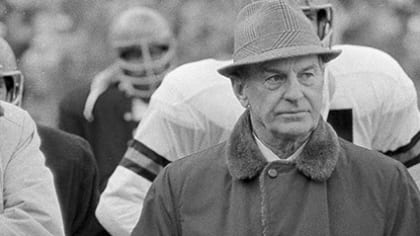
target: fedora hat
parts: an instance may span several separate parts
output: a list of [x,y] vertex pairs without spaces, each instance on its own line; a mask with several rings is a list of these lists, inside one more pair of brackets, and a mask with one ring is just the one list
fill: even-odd
[[300,56],[311,55],[320,55],[325,62],[332,60],[340,54],[342,50],[334,50],[322,46],[321,42],[312,25],[295,2],[286,0],[261,0],[259,1],[254,1],[242,8],[237,17],[235,25],[234,36],[234,44],[233,63],[219,69],[218,72],[224,76],[231,77],[235,74],[238,68],[248,65],[256,64],[272,60],[283,59]]

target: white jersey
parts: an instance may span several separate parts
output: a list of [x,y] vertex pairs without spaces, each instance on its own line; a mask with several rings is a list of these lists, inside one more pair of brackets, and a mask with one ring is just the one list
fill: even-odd
[[[383,152],[394,151],[400,147],[409,144],[411,139],[420,131],[420,114],[417,108],[417,94],[413,83],[400,66],[391,56],[379,50],[367,47],[348,45],[340,45],[333,48],[342,50],[342,54],[327,65],[325,76],[334,78],[335,89],[333,97],[328,105],[332,111],[349,110],[351,117],[351,141],[358,145]],[[171,161],[198,151],[225,140],[239,116],[244,110],[233,94],[230,80],[218,74],[217,69],[232,62],[220,61],[208,59],[184,65],[169,73],[161,86],[153,96],[146,116],[138,128],[135,139]]]
[[142,121],[143,125],[139,126],[135,136],[137,140],[167,159],[171,161],[209,147],[225,140],[228,136],[236,121],[244,109],[234,95],[230,80],[217,73],[217,69],[230,63],[230,61],[219,61],[212,59],[208,59],[197,62],[188,64],[181,66],[168,74],[161,85],[152,96],[147,114]]
[[[162,84],[153,95],[146,115],[138,127],[135,137],[119,166],[109,180],[108,185],[102,196],[96,212],[98,218],[105,228],[114,235],[129,235],[139,218],[142,206],[141,204],[153,179],[166,164],[179,158],[199,151],[226,140],[236,121],[244,110],[234,95],[230,80],[218,74],[217,69],[231,63],[230,61],[220,61],[208,59],[183,65],[168,73]],[[349,138],[356,144],[381,151],[393,151],[402,146],[409,144],[412,138],[420,129],[420,118],[417,106],[417,97],[414,85],[398,64],[387,54],[371,48],[355,46],[337,46],[344,51],[337,59],[330,62],[326,68],[323,98],[323,110],[333,109],[330,118],[341,118],[341,114],[350,115]],[[335,93],[331,102],[328,88],[331,83],[335,85]]]
[[380,151],[384,153],[394,151],[403,146],[409,144],[411,139],[420,131],[420,115],[417,105],[417,94],[413,83],[397,62],[389,55],[379,50],[371,48],[351,45],[341,45],[333,48],[342,50],[342,54],[334,60],[327,66],[327,70],[334,76],[336,82],[334,95],[331,102],[330,109],[334,110],[351,109],[353,118],[352,123],[353,143],[368,148]]

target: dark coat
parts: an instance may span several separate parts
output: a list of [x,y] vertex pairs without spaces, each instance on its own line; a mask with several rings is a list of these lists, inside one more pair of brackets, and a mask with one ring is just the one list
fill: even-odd
[[361,148],[339,138],[331,127],[321,120],[297,160],[291,165],[275,161],[267,164],[252,136],[249,114],[247,111],[237,123],[228,141],[170,164],[158,175],[145,200],[142,215],[132,235],[136,236],[143,235],[188,235],[195,236],[206,235],[253,236],[257,235],[318,236],[330,236],[360,235],[379,236],[388,235],[397,236],[420,235],[420,202],[419,191],[403,165],[379,153]]
[[59,108],[59,128],[63,130],[80,136],[84,138],[89,142],[91,146],[98,165],[100,177],[100,189],[103,190],[108,179],[120,161],[127,148],[128,141],[132,139],[134,129],[137,127],[138,122],[128,121],[124,120],[124,115],[131,111],[131,103],[132,99],[126,96],[125,93],[119,90],[115,83],[105,91],[98,99],[93,110],[94,120],[89,122],[83,115],[83,112],[87,97],[89,93],[89,88],[79,88],[67,94],[61,102]]
[[41,140],[41,150],[44,154],[46,159],[46,166],[50,168],[53,173],[57,193],[63,217],[65,227],[66,235],[71,236],[89,236],[108,235],[101,225],[100,225],[95,216],[95,210],[99,200],[98,171],[90,146],[86,141],[79,137],[59,130],[44,126],[38,124],[38,130]]

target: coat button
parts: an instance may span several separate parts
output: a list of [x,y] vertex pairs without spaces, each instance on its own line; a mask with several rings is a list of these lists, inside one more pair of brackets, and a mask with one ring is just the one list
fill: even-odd
[[275,169],[269,169],[268,171],[268,175],[272,178],[276,178],[278,175],[278,171]]

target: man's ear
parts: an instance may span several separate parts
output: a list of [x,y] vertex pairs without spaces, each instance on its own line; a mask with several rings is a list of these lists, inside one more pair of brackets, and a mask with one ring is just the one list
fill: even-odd
[[326,71],[323,73],[327,73],[328,79],[328,86],[329,96],[330,100],[332,100],[334,96],[336,88],[336,82],[335,78],[331,72],[325,70]]
[[250,105],[249,104],[248,98],[246,94],[246,81],[236,76],[232,76],[231,79],[232,87],[235,95],[243,107],[246,108]]

